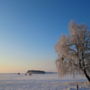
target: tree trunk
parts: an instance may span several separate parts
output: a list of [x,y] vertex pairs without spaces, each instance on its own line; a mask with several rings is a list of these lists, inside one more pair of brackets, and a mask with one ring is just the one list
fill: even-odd
[[84,73],[89,82],[90,82],[90,77],[87,73],[85,68],[84,71]]

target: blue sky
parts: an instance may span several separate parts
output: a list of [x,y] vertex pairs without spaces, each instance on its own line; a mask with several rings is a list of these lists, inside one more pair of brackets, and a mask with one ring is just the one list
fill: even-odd
[[71,20],[75,21],[80,24],[85,24],[89,26],[90,26],[90,1],[88,0],[0,0],[0,69],[1,67],[0,72],[24,72],[28,69],[40,69],[50,71],[56,71],[55,61],[57,58],[57,56],[55,52],[55,45],[62,34],[67,34],[68,32],[68,25]]

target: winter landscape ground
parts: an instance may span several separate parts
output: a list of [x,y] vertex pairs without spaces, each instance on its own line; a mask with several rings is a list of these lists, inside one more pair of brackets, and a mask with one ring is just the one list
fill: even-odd
[[62,78],[58,77],[58,75],[56,74],[44,74],[38,75],[40,74],[36,75],[38,74],[30,76],[26,76],[23,74],[19,75],[15,74],[0,74],[0,90],[77,90],[76,87],[78,83],[79,85],[79,90],[90,90],[90,87],[86,79],[80,76],[73,78],[70,76],[69,76]]

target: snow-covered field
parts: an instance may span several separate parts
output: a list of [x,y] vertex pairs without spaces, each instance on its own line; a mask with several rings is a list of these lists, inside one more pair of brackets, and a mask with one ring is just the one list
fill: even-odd
[[30,76],[26,76],[23,74],[19,75],[15,74],[0,74],[0,90],[77,90],[76,87],[78,83],[79,85],[79,90],[90,90],[90,86],[87,82],[85,78],[78,76],[77,78],[73,78],[70,76],[66,76],[68,77],[62,78],[58,77],[58,75],[56,74],[46,74],[36,75],[38,74]]

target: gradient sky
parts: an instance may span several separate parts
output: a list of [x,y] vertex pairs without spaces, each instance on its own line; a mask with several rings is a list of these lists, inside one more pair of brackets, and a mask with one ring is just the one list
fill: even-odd
[[80,24],[85,24],[89,26],[90,26],[90,0],[0,0],[0,73],[9,72],[24,72],[29,69],[39,69],[49,71],[56,71],[55,61],[57,58],[54,47],[59,38],[62,34],[67,34],[68,30],[68,25],[71,20],[72,20]]

